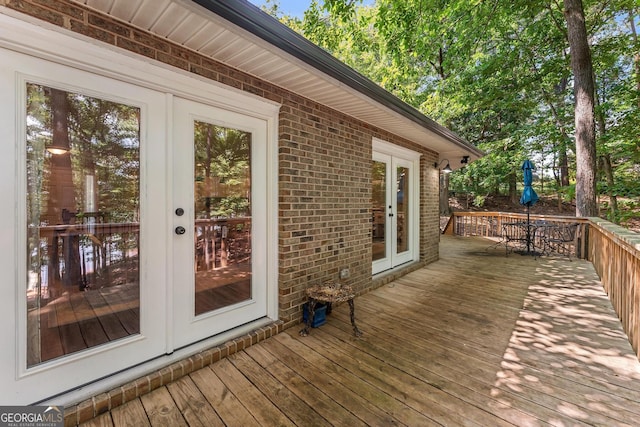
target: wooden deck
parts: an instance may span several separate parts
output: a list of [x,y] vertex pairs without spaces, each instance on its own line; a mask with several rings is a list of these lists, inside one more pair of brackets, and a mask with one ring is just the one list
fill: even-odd
[[505,426],[573,425],[636,426],[640,423],[640,366],[591,264],[586,261],[504,254],[504,248],[486,249],[492,242],[483,239],[442,236],[441,260],[356,299],[356,319],[364,337],[353,338],[346,304],[336,307],[327,323],[303,338],[295,327],[104,414],[85,425],[178,426],[273,426],[278,425],[323,426],[394,425]]

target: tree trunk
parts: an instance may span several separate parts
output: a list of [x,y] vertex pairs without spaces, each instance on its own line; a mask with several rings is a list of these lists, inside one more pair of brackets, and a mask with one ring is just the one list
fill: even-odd
[[[70,224],[74,222],[76,211],[75,191],[72,170],[71,155],[68,150],[65,154],[53,154],[50,159],[49,196],[47,207],[47,219],[50,225]],[[54,296],[58,296],[63,291],[62,284],[65,290],[78,290],[82,280],[80,260],[79,235],[70,233],[63,233],[62,238],[62,253],[58,253],[58,236],[53,236],[50,245],[53,251],[53,255],[50,260],[49,271],[55,270],[55,274],[51,277],[52,283],[50,283]],[[66,92],[52,88],[50,93],[52,117],[52,141],[53,145],[70,149],[68,127],[69,103]],[[59,273],[59,258],[64,259],[64,270],[60,278]]]
[[519,197],[517,191],[517,176],[515,172],[508,174],[509,194],[509,200],[510,200],[512,204],[517,204],[519,201]]
[[607,182],[608,192],[610,200],[609,207],[609,220],[616,223],[618,222],[618,208],[617,197],[615,194],[614,186],[615,184],[613,170],[611,161],[611,157],[609,153],[605,153],[602,157],[602,162],[603,170]]
[[564,14],[567,22],[568,38],[571,54],[571,64],[574,76],[575,116],[576,162],[576,216],[597,216],[596,189],[596,156],[594,110],[594,87],[591,56],[587,36],[582,0],[564,0]]
[[567,187],[570,185],[569,172],[568,158],[567,153],[567,146],[568,136],[564,132],[563,128],[562,141],[558,149],[558,155],[560,178],[560,183],[562,187]]
[[[610,153],[605,151],[605,152],[601,157],[601,168],[604,173],[606,179],[609,198],[609,220],[617,224],[618,212],[618,205],[614,187],[615,183]],[[598,108],[596,111],[596,120],[598,133],[600,138],[604,138],[607,132],[605,119],[602,110]],[[595,97],[596,105],[600,107],[600,101],[598,97]]]
[[[558,145],[554,145],[557,152],[559,175],[557,182],[558,186],[569,187],[569,170],[567,154],[567,149],[569,138],[564,121],[560,114],[558,112],[555,102],[557,102],[559,107],[563,109],[564,96],[554,102],[554,98],[543,89],[542,90],[543,96],[547,103],[554,118],[560,134],[560,141]],[[564,93],[567,83],[567,79],[563,78],[557,88],[556,92],[560,94]],[[533,66],[537,73],[537,67]]]
[[552,168],[553,180],[558,191],[559,192],[562,185],[559,172],[558,157],[557,149],[553,154],[553,161]]

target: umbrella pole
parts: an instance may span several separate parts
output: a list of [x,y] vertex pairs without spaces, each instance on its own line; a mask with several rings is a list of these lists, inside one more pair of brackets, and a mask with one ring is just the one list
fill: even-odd
[[527,254],[530,254],[531,235],[530,230],[530,205],[531,204],[527,203],[527,234],[526,238],[527,246]]

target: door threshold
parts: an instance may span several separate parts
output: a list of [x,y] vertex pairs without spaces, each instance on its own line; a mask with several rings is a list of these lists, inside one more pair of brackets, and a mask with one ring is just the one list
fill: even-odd
[[65,425],[75,425],[89,420],[116,407],[133,400],[171,382],[275,335],[283,330],[283,322],[266,318],[262,318],[226,332],[143,363],[84,386],[34,404],[54,406],[65,406]]
[[391,269],[380,272],[372,276],[372,289],[377,288],[393,281],[409,273],[425,266],[427,262],[421,261],[410,261],[410,262],[397,266]]

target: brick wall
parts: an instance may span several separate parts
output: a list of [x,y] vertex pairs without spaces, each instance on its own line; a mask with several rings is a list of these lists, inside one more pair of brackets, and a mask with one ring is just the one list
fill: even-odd
[[83,35],[280,103],[279,132],[279,313],[285,328],[299,325],[305,288],[329,279],[337,279],[339,270],[345,267],[350,268],[350,277],[345,282],[351,284],[358,293],[363,293],[385,281],[371,282],[371,215],[370,208],[371,140],[376,137],[422,153],[420,176],[421,196],[420,261],[432,262],[438,257],[438,174],[433,165],[437,157],[435,153],[307,99],[265,82],[147,32],[98,13],[82,5],[66,0],[0,0],[7,7]]

